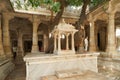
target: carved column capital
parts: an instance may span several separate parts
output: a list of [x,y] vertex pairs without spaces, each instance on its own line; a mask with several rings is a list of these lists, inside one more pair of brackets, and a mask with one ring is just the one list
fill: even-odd
[[9,21],[10,20],[14,18],[15,17],[11,14],[7,13],[3,13],[3,18]]

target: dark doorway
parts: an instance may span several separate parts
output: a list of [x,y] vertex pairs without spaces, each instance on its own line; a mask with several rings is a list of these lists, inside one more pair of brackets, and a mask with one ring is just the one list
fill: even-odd
[[38,41],[39,50],[40,52],[43,51],[43,46],[41,45],[43,45],[42,42],[43,41]]
[[98,45],[98,49],[100,50],[100,32],[99,34],[98,32],[97,37],[98,43],[97,41]]
[[32,41],[24,41],[24,51],[27,52],[31,52],[32,46]]

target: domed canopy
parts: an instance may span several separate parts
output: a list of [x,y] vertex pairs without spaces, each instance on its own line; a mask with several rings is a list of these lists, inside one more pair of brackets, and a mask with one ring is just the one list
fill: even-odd
[[64,33],[65,32],[77,32],[79,30],[76,30],[74,26],[70,24],[65,23],[64,18],[61,23],[60,23],[56,26],[55,27],[53,31],[51,32],[54,33],[59,32],[59,31]]
[[[70,24],[65,23],[65,22],[63,19],[61,23],[60,23],[56,26],[55,27],[53,31],[52,32],[52,33],[54,37],[54,53],[57,54],[75,54],[74,43],[74,36],[75,32],[79,31],[75,29],[75,27]],[[66,41],[66,42],[65,45],[66,43],[66,48],[63,50],[61,50],[61,44],[62,46],[61,41],[61,36],[64,35],[65,35],[66,39],[65,37]],[[71,41],[70,43],[69,40],[69,35],[71,35]],[[69,49],[69,44],[71,43],[71,49]]]

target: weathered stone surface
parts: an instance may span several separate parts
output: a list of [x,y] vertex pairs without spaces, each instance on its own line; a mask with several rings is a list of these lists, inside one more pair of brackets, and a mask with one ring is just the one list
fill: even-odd
[[85,71],[83,74],[74,76],[70,76],[66,78],[58,78],[55,76],[50,76],[42,77],[42,79],[40,80],[111,80],[111,79],[99,74],[92,71]]
[[[57,71],[66,70],[76,69],[83,70],[90,70],[96,72],[98,72],[97,65],[97,55],[98,57],[99,53],[94,53],[82,54],[68,55],[64,55],[46,54],[46,56],[43,52],[43,54],[39,53],[38,54],[36,53],[32,53],[34,54],[29,54],[24,57],[24,61],[26,62],[26,72],[27,70],[26,74],[27,72],[26,76],[26,80],[41,80],[39,79],[43,76],[51,75],[55,75],[56,70]],[[73,74],[68,74],[71,75]]]
[[14,69],[14,64],[9,60],[3,60],[5,61],[0,61],[0,80],[4,80],[7,75]]
[[72,77],[80,75],[84,74],[83,73],[83,71],[78,69],[74,69],[70,70],[66,70],[60,71],[56,71],[56,74],[55,74],[57,78],[65,78]]

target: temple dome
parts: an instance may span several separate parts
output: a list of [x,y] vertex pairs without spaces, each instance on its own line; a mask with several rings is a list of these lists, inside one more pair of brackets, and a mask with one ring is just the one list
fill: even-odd
[[63,31],[67,32],[71,32],[75,31],[75,32],[79,30],[76,30],[74,26],[70,24],[65,23],[64,19],[63,18],[62,22],[61,22],[56,26],[55,27],[53,31],[61,31],[65,32]]

